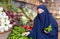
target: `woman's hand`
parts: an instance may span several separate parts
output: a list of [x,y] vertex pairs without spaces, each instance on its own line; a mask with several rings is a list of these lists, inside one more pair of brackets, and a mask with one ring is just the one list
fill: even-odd
[[31,33],[29,32],[26,32],[22,33],[22,36],[27,36]]

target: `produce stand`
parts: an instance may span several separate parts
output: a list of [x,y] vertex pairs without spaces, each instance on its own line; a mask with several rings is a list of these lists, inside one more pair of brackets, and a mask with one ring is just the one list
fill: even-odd
[[[14,0],[12,1],[12,0],[9,0],[7,1],[7,0],[4,0],[2,1],[2,0],[0,1],[0,6],[3,7],[3,10],[9,18],[10,21],[10,24],[12,24],[12,28],[8,29],[8,31],[0,32],[0,34],[4,34],[8,32],[11,31],[11,33],[9,35],[12,34],[12,32],[14,30],[14,27],[19,27],[22,26],[22,28],[23,28],[28,31],[31,30],[34,24],[34,19],[36,16],[37,15],[37,10],[36,9],[37,9],[37,6],[40,4],[43,3],[42,1],[39,0]],[[58,22],[58,19],[60,19],[60,16],[57,17],[54,16],[54,14],[53,14],[54,12],[53,11],[56,10],[52,6],[54,5],[55,6],[55,4],[54,3],[53,4],[50,1],[49,3],[46,2],[46,3],[44,2],[45,5],[46,5],[48,8],[52,7],[51,9],[52,9],[51,12],[53,16],[55,17],[55,19],[57,19]],[[16,3],[12,3],[12,2],[19,2],[19,5],[20,5],[21,1],[23,4],[21,4],[22,6],[20,6],[19,7],[15,5]],[[20,36],[15,34],[13,36],[17,35],[16,36]],[[16,33],[20,33],[20,32],[16,32]],[[18,28],[21,29],[21,28]],[[15,30],[18,31],[18,30]],[[13,32],[14,33],[15,31]],[[8,36],[11,37],[11,36]],[[25,4],[23,5],[23,4]],[[52,8],[53,8],[53,9]],[[50,10],[50,9],[49,10]],[[56,12],[55,12],[56,13]],[[25,32],[25,31],[24,31]],[[23,36],[22,36],[23,37]],[[7,37],[8,38],[8,37]],[[21,38],[20,39],[21,39]]]
[[[23,27],[25,30],[28,31],[32,29],[34,23],[33,23],[34,21],[33,21],[33,18],[36,17],[34,16],[35,14],[32,14],[33,12],[31,11],[30,7],[29,8],[27,7],[28,8],[16,7],[12,2],[11,0],[9,0],[8,2],[5,1],[6,2],[4,5],[3,1],[2,1],[0,6],[3,7],[4,10],[2,11],[5,12],[6,14],[9,17],[9,20],[10,20],[10,24],[12,24],[12,28],[8,29],[8,31],[0,32],[0,34],[4,34],[11,31],[11,33],[8,35],[7,39],[9,39],[8,37],[11,37],[9,35],[12,34],[12,32],[14,30],[14,27],[20,26]],[[32,38],[29,38],[27,36],[22,36],[20,39],[22,38],[32,39]],[[25,9],[27,9],[28,11],[25,11]],[[33,5],[36,6],[35,4],[31,4]],[[10,3],[14,5],[10,5]],[[31,12],[28,12],[30,10]],[[20,33],[20,32],[17,32],[17,33]],[[7,2],[8,4],[6,4]],[[16,36],[18,36],[17,34]],[[11,39],[13,39],[12,37]],[[21,28],[18,28],[21,29]],[[9,1],[11,1],[9,2]],[[7,5],[5,6],[5,5]],[[30,17],[30,16],[32,16]],[[21,17],[23,17],[21,18]],[[29,4],[29,3],[28,3]],[[21,19],[22,19],[22,20]],[[14,32],[13,32],[14,33]],[[15,35],[14,36],[15,36]],[[16,38],[17,38],[17,37]]]

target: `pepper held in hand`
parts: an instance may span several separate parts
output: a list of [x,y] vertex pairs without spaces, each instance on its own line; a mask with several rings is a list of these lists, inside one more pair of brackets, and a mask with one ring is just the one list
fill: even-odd
[[52,31],[52,26],[50,24],[48,27],[43,30],[46,31],[48,33]]

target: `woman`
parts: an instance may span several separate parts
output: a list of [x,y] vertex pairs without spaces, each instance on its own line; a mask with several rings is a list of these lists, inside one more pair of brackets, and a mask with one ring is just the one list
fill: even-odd
[[[38,13],[34,20],[34,24],[33,28],[30,32],[26,32],[21,35],[25,35],[29,37],[33,37],[35,39],[58,39],[58,27],[57,23],[54,18],[53,18],[48,10],[45,5],[39,5],[37,8]],[[44,29],[50,27],[49,25],[51,25],[51,27],[50,30],[51,28],[50,32],[49,32]],[[49,29],[48,28],[48,30],[49,30]]]

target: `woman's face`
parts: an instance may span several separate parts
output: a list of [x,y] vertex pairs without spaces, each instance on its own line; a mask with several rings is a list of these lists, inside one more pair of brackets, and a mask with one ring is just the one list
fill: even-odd
[[43,12],[44,12],[44,10],[39,8],[37,11],[39,14]]

